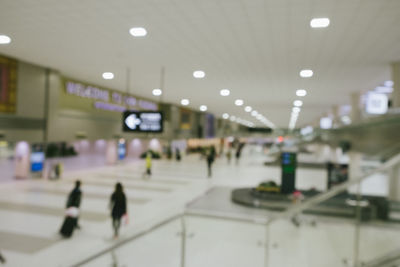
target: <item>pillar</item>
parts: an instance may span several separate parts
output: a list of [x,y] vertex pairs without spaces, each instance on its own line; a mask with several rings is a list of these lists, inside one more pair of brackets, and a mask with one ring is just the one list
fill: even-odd
[[116,163],[117,161],[117,141],[115,140],[110,140],[107,142],[106,153],[106,163],[111,165]]
[[389,172],[389,199],[395,201],[400,201],[400,164],[396,164]]
[[30,168],[30,144],[24,141],[21,141],[16,144],[15,153],[15,177],[18,178],[26,178],[29,176]]
[[392,107],[395,108],[400,108],[400,62],[397,62],[392,64],[392,80],[394,83],[392,97]]
[[352,106],[351,113],[351,119],[352,123],[356,123],[360,121],[361,119],[361,111],[360,102],[361,94],[360,92],[356,92],[351,94],[351,108]]
[[352,180],[357,178],[361,176],[362,174],[361,168],[362,154],[358,152],[352,151],[351,151],[347,154],[349,154],[349,180]]
[[334,105],[332,108],[333,124],[333,128],[337,128],[342,124],[340,114],[340,106],[338,105]]

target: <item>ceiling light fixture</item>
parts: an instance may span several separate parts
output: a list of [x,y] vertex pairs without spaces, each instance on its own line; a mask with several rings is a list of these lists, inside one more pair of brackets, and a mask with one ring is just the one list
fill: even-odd
[[189,105],[189,103],[190,103],[188,99],[182,99],[181,102],[181,104],[185,106]]
[[255,110],[254,109],[251,113],[252,116],[257,116],[258,114],[259,113]]
[[292,110],[293,113],[298,113],[302,110],[298,107],[293,107]]
[[315,18],[310,21],[310,26],[313,28],[324,28],[329,26],[330,22],[329,18]]
[[250,106],[246,106],[244,110],[247,112],[251,112],[252,111],[252,107]]
[[132,36],[137,37],[143,37],[147,35],[147,30],[145,28],[141,27],[134,27],[129,30],[129,31]]
[[201,70],[196,70],[198,71],[194,71],[193,74],[194,78],[196,78],[200,79],[205,77],[205,72]]
[[236,100],[235,101],[235,105],[238,106],[242,106],[244,102],[242,99],[238,99]]
[[229,96],[230,94],[230,90],[228,89],[224,89],[220,90],[220,95],[223,96]]
[[0,35],[0,44],[7,44],[11,43],[11,38],[9,36],[5,35]]
[[300,107],[304,104],[303,103],[301,100],[295,100],[293,103],[294,106],[296,107]]
[[162,90],[158,88],[157,89],[153,89],[152,93],[154,96],[158,96],[162,95]]
[[103,79],[109,80],[114,78],[114,74],[111,72],[104,72],[102,75]]
[[309,78],[313,76],[313,71],[308,69],[305,69],[300,71],[300,76],[304,78]]
[[201,105],[199,109],[201,110],[199,111],[204,111],[202,112],[207,111],[207,106],[205,105]]
[[229,114],[225,113],[223,113],[222,116],[223,119],[228,119],[229,118]]
[[296,95],[300,97],[303,97],[307,95],[307,91],[303,89],[300,89],[296,90]]

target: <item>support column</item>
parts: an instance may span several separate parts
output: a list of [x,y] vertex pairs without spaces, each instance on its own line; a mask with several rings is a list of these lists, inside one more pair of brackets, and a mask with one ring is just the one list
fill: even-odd
[[106,153],[106,162],[111,165],[116,163],[117,161],[117,144],[116,140],[110,140],[107,142]]
[[349,180],[352,180],[357,178],[361,176],[362,172],[361,170],[361,166],[362,154],[358,152],[352,151],[351,151],[347,154],[349,154]]
[[332,107],[333,123],[333,128],[337,128],[342,124],[340,114],[340,107],[339,105],[335,105]]
[[394,83],[392,96],[393,102],[392,107],[395,108],[400,108],[400,62],[396,62],[392,64],[392,80]]
[[400,164],[398,164],[392,168],[389,172],[389,199],[395,201],[400,201]]
[[356,123],[360,121],[361,119],[361,112],[360,103],[361,93],[357,92],[351,94],[351,108],[352,106],[351,113],[351,119],[352,123]]

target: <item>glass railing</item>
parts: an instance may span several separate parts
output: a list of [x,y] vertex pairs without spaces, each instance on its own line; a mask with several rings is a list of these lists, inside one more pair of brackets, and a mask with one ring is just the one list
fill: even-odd
[[[112,247],[97,257],[76,265],[90,267],[117,266],[208,267],[226,266],[281,267],[297,266],[312,267],[335,267],[340,266],[359,267],[364,266],[373,267],[377,266],[384,267],[388,261],[394,262],[400,254],[400,203],[390,201],[386,198],[361,195],[362,185],[373,175],[385,173],[400,163],[400,155],[396,155],[378,167],[365,173],[359,177],[341,184],[326,192],[303,191],[304,199],[289,199],[280,204],[272,205],[267,209],[250,208],[234,204],[231,200],[231,188],[217,187],[210,189],[205,196],[187,205],[185,212],[159,226],[148,233],[131,238],[130,242]],[[254,202],[256,206],[261,204]]]

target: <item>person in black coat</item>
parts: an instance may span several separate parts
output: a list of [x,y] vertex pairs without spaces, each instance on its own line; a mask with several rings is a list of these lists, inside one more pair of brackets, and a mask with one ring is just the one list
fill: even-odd
[[[78,179],[75,183],[75,187],[74,188],[70,193],[67,200],[66,207],[67,209],[71,207],[75,207],[79,209],[81,203],[82,193],[80,189],[81,183]],[[80,229],[80,227],[78,223],[78,219],[77,217],[76,224],[76,228]]]
[[110,204],[111,210],[112,223],[114,231],[114,238],[118,238],[118,234],[121,223],[121,217],[127,213],[127,210],[126,197],[123,191],[123,188],[121,183],[117,183],[115,187],[115,190],[111,196]]
[[5,258],[4,257],[1,253],[0,251],[0,263],[5,264],[6,262]]
[[213,146],[211,146],[207,154],[207,159],[206,157],[208,169],[208,177],[210,178],[212,175],[212,165],[215,159],[216,155],[215,147]]

